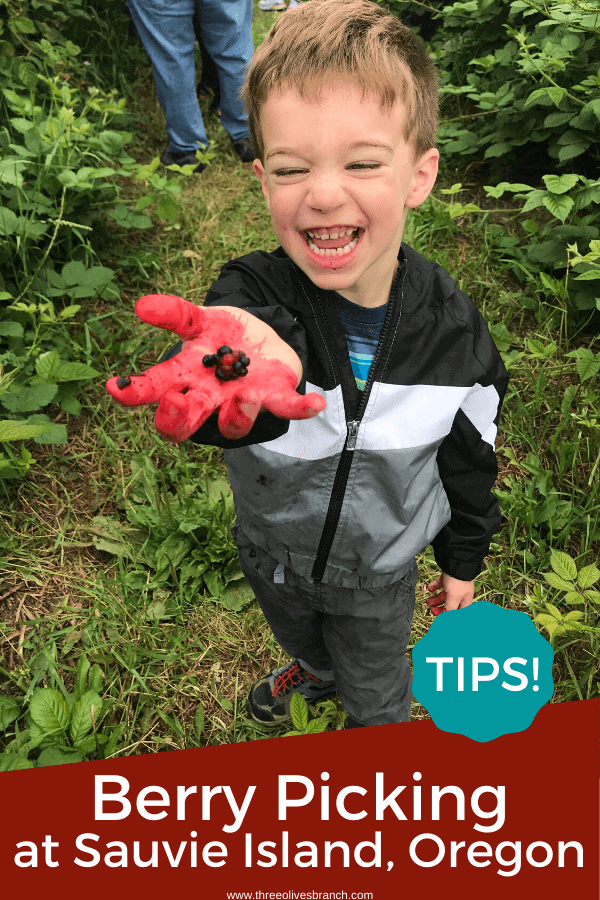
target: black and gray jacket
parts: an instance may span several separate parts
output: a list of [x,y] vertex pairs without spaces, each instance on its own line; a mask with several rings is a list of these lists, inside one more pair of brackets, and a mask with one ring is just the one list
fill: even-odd
[[[217,412],[190,438],[193,442],[223,447],[239,525],[248,538],[294,572],[335,586],[381,588],[399,579],[415,555],[431,542],[437,564],[447,574],[468,582],[476,577],[501,522],[498,502],[490,491],[498,474],[494,443],[508,375],[481,314],[440,265],[429,262],[403,242],[398,256],[399,264],[379,342],[364,392],[359,391],[352,371],[344,330],[331,292],[316,287],[280,246],[275,252],[256,251],[225,264],[203,304],[241,307],[265,321],[300,355],[304,375],[297,389],[301,395],[315,390],[327,398],[327,407],[313,419],[289,422],[262,411],[249,435],[240,441],[226,440],[217,429]],[[181,349],[180,343],[163,358],[169,358]]]

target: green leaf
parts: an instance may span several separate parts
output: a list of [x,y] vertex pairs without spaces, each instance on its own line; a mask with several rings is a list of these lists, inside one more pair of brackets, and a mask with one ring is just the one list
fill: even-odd
[[49,380],[54,370],[57,369],[61,362],[60,355],[57,350],[54,349],[39,356],[36,362],[36,373],[46,380]]
[[23,177],[21,173],[27,165],[27,161],[16,157],[8,157],[0,160],[0,181],[15,186],[23,186]]
[[67,752],[55,746],[43,749],[37,761],[37,767],[42,767],[82,762],[83,758],[79,752]]
[[76,398],[72,397],[68,397],[60,401],[60,406],[63,411],[73,415],[78,415],[82,409],[81,404]]
[[24,333],[23,327],[20,323],[11,321],[0,321],[0,336],[11,337],[22,337]]
[[52,384],[40,384],[27,388],[22,388],[18,391],[12,390],[2,396],[2,403],[6,408],[12,412],[32,412],[50,404],[56,395],[58,389],[56,385]]
[[69,722],[70,712],[67,702],[58,690],[51,688],[36,688],[31,698],[29,710],[33,722],[45,732],[52,732],[65,730]]
[[557,629],[558,623],[556,619],[552,616],[545,614],[540,614],[535,617],[534,621],[539,623],[545,627],[551,635]]
[[292,696],[290,703],[290,712],[293,724],[296,729],[304,731],[306,729],[308,722],[308,705],[306,700],[302,695],[295,691]]
[[327,719],[321,718],[315,718],[308,723],[306,730],[306,734],[320,733],[324,732],[327,728],[329,723]]
[[25,34],[35,34],[37,30],[36,26],[32,20],[24,16],[16,18],[11,18],[9,22],[11,29],[19,31]]
[[227,609],[231,611],[238,612],[254,600],[255,596],[253,590],[245,579],[242,581],[230,582],[220,596],[220,603]]
[[75,362],[62,362],[53,373],[53,377],[57,382],[61,382],[85,380],[100,377],[100,372],[94,368],[83,363]]
[[179,214],[179,208],[173,197],[167,195],[160,198],[157,204],[156,209],[158,216],[168,221],[173,224],[177,221]]
[[203,709],[201,705],[199,704],[194,717],[194,724],[196,736],[198,743],[200,742],[204,729],[205,722],[205,718]]
[[574,591],[569,591],[562,599],[561,597],[562,602],[573,604],[579,604],[584,602],[584,597],[580,594]]
[[542,199],[543,204],[554,217],[564,223],[567,217],[573,208],[574,202],[573,198],[559,195],[545,193]]
[[69,730],[73,743],[78,744],[92,728],[92,710],[94,719],[97,722],[101,714],[103,704],[101,699],[94,691],[88,691],[74,704],[72,712]]
[[76,314],[81,308],[81,305],[70,305],[60,310],[59,317],[63,319],[73,318]]
[[589,350],[585,354],[583,350],[580,350],[576,365],[576,370],[582,382],[595,376],[600,369],[600,355],[595,357],[593,355]]
[[591,602],[596,603],[600,603],[600,592],[593,590],[586,590],[584,593],[585,598]]
[[556,551],[552,551],[551,556],[550,563],[553,570],[560,578],[566,579],[571,581],[575,581],[577,574],[577,568],[573,559],[567,553]]
[[546,607],[555,618],[555,619],[559,621],[563,618],[562,614],[558,608],[552,604],[547,602]]
[[13,721],[20,715],[20,705],[12,698],[4,697],[0,697],[0,731],[4,731],[12,721]]
[[543,576],[550,585],[555,588],[567,592],[573,592],[573,584],[566,581],[558,576],[554,573],[543,573]]
[[98,694],[101,692],[103,677],[102,672],[98,664],[95,664],[90,671],[88,678],[88,682],[90,690]]
[[87,530],[92,533],[92,541],[96,548],[120,557],[133,558],[137,555],[134,545],[140,546],[146,538],[146,533],[141,530],[122,525],[118,520],[106,517],[96,516]]
[[565,390],[562,401],[561,406],[561,412],[564,418],[568,417],[573,400],[579,389],[577,385],[569,385]]
[[90,734],[85,736],[75,743],[75,749],[85,755],[92,753],[97,750],[97,744],[101,744],[104,737],[103,735],[98,735]]
[[18,217],[13,211],[6,207],[2,207],[0,210],[0,234],[9,235],[16,231],[18,222]]
[[577,582],[579,587],[584,590],[590,587],[600,579],[600,570],[594,565],[589,565],[582,568],[577,575]]
[[582,611],[572,611],[564,615],[564,621],[570,622],[579,620],[584,614]]
[[90,663],[85,653],[80,655],[77,663],[75,679],[75,695],[78,700],[86,693],[87,676],[90,669]]
[[0,772],[14,771],[21,770],[30,769],[34,767],[34,762],[19,754],[0,754]]
[[85,265],[80,261],[71,261],[63,266],[61,273],[61,275],[66,285],[71,286],[80,284],[85,277],[86,271]]
[[566,174],[559,176],[552,174],[548,175],[544,175],[542,180],[544,181],[548,190],[554,194],[561,194],[565,193],[574,187],[580,179],[580,176],[576,174]]
[[17,440],[26,440],[34,438],[46,432],[47,426],[39,424],[31,424],[25,421],[5,420],[0,420],[0,442],[5,442]]
[[38,436],[33,439],[37,444],[66,444],[68,441],[66,426],[61,424],[55,424],[51,423],[47,416],[39,415],[29,416],[28,422],[35,424],[39,422],[41,426],[45,421],[46,425],[45,430]]

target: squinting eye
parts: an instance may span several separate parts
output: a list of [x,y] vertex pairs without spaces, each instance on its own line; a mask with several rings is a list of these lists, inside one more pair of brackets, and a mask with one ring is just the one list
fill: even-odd
[[[307,170],[292,169],[287,170],[278,170],[274,172],[274,176],[287,176],[301,173]],[[381,164],[352,164],[347,168],[371,169],[375,169],[379,168]]]

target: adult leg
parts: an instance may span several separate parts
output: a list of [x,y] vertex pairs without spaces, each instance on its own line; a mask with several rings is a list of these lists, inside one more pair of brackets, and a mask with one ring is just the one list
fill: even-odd
[[221,123],[234,142],[248,136],[248,119],[244,103],[238,97],[238,93],[245,81],[247,69],[252,59],[254,52],[252,33],[252,0],[197,0],[200,8],[200,18],[203,38],[206,49],[216,66],[219,74]]
[[196,93],[195,72],[195,39],[193,27],[194,0],[126,0],[138,32],[151,61],[155,78],[157,97],[165,115],[166,129],[169,139],[168,151],[178,153],[206,149],[209,145]]

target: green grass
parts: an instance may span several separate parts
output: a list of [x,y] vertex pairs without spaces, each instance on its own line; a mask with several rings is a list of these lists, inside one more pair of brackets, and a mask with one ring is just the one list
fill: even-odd
[[[275,642],[255,601],[233,613],[201,592],[189,597],[178,585],[177,574],[157,587],[149,568],[97,548],[91,528],[94,516],[114,517],[126,525],[127,504],[136,501],[131,462],[138,453],[150,457],[161,478],[161,501],[166,509],[176,495],[196,496],[205,478],[226,476],[222,453],[218,448],[168,445],[155,433],[151,409],[126,410],[113,403],[100,383],[87,388],[80,416],[57,414],[68,426],[69,444],[62,446],[27,444],[37,463],[24,483],[11,485],[11,496],[0,512],[0,547],[5,553],[0,592],[0,635],[2,692],[20,699],[32,685],[71,685],[81,652],[102,668],[107,709],[105,726],[124,725],[117,755],[253,740],[282,734],[257,727],[245,716],[245,697],[250,684],[286,658]],[[598,481],[600,402],[592,380],[581,383],[568,352],[582,346],[598,351],[593,334],[569,340],[534,318],[519,301],[529,291],[499,259],[492,226],[500,225],[527,240],[520,225],[498,213],[452,221],[445,212],[442,190],[462,180],[465,192],[460,199],[492,209],[476,177],[446,165],[444,159],[432,197],[409,217],[404,239],[419,252],[443,265],[472,298],[493,330],[505,325],[503,352],[516,353],[497,443],[505,521],[476,584],[476,598],[535,614],[558,595],[543,582],[551,548],[571,553],[579,568],[598,560],[600,492]],[[138,321],[134,313],[135,300],[144,293],[169,292],[200,303],[225,262],[259,248],[271,251],[278,246],[257,178],[240,162],[216,116],[209,116],[204,102],[205,125],[216,157],[202,174],[186,179],[179,223],[124,233],[109,219],[115,242],[102,263],[118,270],[123,293],[116,303],[86,301],[93,365],[108,376],[146,369],[174,342],[170,336]],[[566,633],[557,644],[554,702],[598,695],[595,610],[592,602],[585,609],[595,635]],[[139,162],[148,162],[165,147],[164,123],[148,64],[140,63],[128,106],[146,120],[129,151]],[[432,621],[424,604],[426,584],[438,574],[430,547],[419,557],[420,575],[412,643],[424,635]],[[260,12],[255,4],[254,41],[257,47],[278,14]],[[529,342],[534,337],[542,346],[557,345],[546,358]],[[143,185],[131,183],[124,188],[131,199],[143,192]],[[427,712],[415,702],[413,718],[427,718]],[[565,390],[576,388],[570,409],[566,409]],[[152,618],[157,609],[167,610],[163,618]]]

